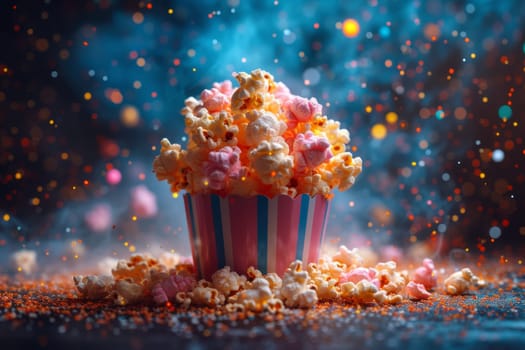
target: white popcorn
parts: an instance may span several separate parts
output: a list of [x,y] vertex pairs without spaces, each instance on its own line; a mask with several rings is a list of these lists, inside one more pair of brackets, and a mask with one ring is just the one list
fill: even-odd
[[227,266],[217,271],[211,276],[212,282],[213,287],[226,297],[227,297],[233,292],[237,292],[246,281],[245,277],[240,275],[233,271],[230,271],[230,267]]
[[245,309],[258,312],[268,309],[274,311],[275,300],[272,307],[268,307],[269,303],[273,299],[273,294],[270,288],[270,284],[267,279],[261,278],[256,278],[249,284],[249,288],[241,291],[230,298],[227,302],[232,302],[235,304],[239,304],[243,305]]
[[282,288],[282,280],[277,273],[269,273],[264,276],[264,278],[269,282],[269,286],[273,293],[274,291],[274,293]]
[[339,298],[340,293],[336,286],[338,280],[332,277],[328,274],[323,273],[320,269],[318,265],[314,263],[310,263],[307,268],[309,275],[311,279],[311,284],[316,291],[317,295],[320,300],[331,300]]
[[220,293],[217,289],[209,287],[197,286],[193,291],[188,293],[191,298],[191,303],[195,305],[215,307],[224,304],[225,300],[224,295]]
[[23,249],[16,252],[11,255],[11,264],[16,271],[21,272],[28,275],[31,274],[37,270],[37,253],[32,250]]
[[96,275],[90,276],[83,276],[79,275],[73,277],[74,283],[79,293],[82,298],[95,300],[98,299],[103,299],[110,295],[114,287],[114,281],[112,276],[105,275],[97,276]]
[[466,293],[470,288],[472,286],[485,286],[485,281],[481,280],[475,275],[472,272],[469,268],[464,268],[461,270],[453,273],[444,281],[446,293],[452,295],[458,295]]
[[124,305],[133,304],[139,302],[144,299],[145,290],[143,286],[132,281],[125,279],[115,281],[115,304],[120,305]]
[[374,294],[374,298],[377,303],[382,304],[390,304],[392,305],[401,303],[403,300],[403,296],[399,294],[387,294],[387,292],[383,290],[380,290]]
[[352,282],[348,282],[341,284],[341,299],[349,301],[356,303],[361,303],[365,304],[374,302],[376,299],[375,295],[379,290],[375,284],[366,280],[362,280],[355,284]]
[[377,271],[377,278],[380,284],[380,288],[390,294],[396,294],[400,293],[408,282],[408,273],[405,271],[396,271],[397,264],[393,261],[387,261],[389,262],[378,263],[375,267]]
[[284,274],[282,281],[282,286],[280,290],[280,298],[282,298],[286,306],[291,307],[311,308],[317,303],[318,299],[316,292],[309,287],[309,276],[307,271],[302,270],[302,262],[298,260],[293,262],[292,262]]
[[359,250],[356,248],[349,250],[345,245],[340,246],[338,251],[332,258],[332,260],[340,262],[346,265],[348,269],[352,269],[363,265],[363,258],[359,254]]

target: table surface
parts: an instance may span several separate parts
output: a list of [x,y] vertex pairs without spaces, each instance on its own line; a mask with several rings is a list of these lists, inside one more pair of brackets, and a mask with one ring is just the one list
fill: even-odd
[[153,349],[158,346],[182,349],[234,349],[238,348],[269,349],[340,349],[364,348],[385,349],[525,349],[525,274],[523,270],[503,272],[485,288],[471,291],[468,295],[451,297],[437,292],[427,301],[407,301],[395,306],[359,306],[334,302],[321,302],[312,310],[290,309],[278,314],[228,313],[208,308],[179,309],[174,307],[146,305],[116,306],[107,301],[88,301],[78,299],[70,278],[24,279],[6,276],[0,277],[0,349],[121,349]]

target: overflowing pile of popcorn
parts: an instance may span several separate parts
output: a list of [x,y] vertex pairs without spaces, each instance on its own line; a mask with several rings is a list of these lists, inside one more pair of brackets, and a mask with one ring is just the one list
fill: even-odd
[[[438,288],[438,273],[431,259],[424,259],[423,264],[411,273],[405,270],[399,271],[394,261],[381,262],[372,267],[364,267],[364,261],[357,248],[349,249],[342,245],[333,256],[325,256],[316,263],[305,265],[300,261],[293,261],[282,277],[274,273],[264,274],[252,267],[248,268],[245,275],[241,275],[225,267],[212,274],[211,280],[197,280],[192,263],[172,259],[170,266],[146,255],[137,254],[132,256],[127,260],[119,260],[110,275],[75,276],[74,281],[80,297],[87,299],[112,299],[118,305],[153,302],[160,305],[200,306],[215,307],[231,312],[235,311],[276,312],[289,308],[312,308],[320,301],[337,301],[354,304],[397,304],[407,300],[418,300],[431,298]],[[439,289],[450,295],[459,295],[467,292],[472,288],[481,287],[486,283],[473,274],[469,268],[463,268],[444,279],[444,286]]]
[[271,74],[257,68],[249,74],[242,72],[234,75],[240,86],[234,89],[230,80],[215,84],[211,90],[205,89],[200,96],[200,100],[193,97],[186,99],[182,113],[185,118],[185,131],[188,136],[187,150],[177,144],[172,144],[166,138],[161,141],[161,149],[153,164],[154,172],[159,180],[166,180],[174,193],[184,190],[189,193],[214,193],[222,195],[234,195],[251,196],[260,194],[271,197],[282,194],[294,197],[298,194],[323,195],[328,198],[332,196],[332,189],[343,191],[351,187],[362,169],[362,160],[347,151],[346,146],[351,139],[348,130],[340,128],[340,123],[327,118],[322,112],[322,107],[315,98],[308,99],[291,94],[287,86],[280,82],[275,83]]

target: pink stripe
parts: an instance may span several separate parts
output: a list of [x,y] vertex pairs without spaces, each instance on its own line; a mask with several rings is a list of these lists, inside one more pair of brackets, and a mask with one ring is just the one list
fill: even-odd
[[199,220],[199,229],[198,236],[200,239],[199,255],[203,266],[203,277],[208,278],[218,269],[217,263],[218,264],[216,252],[216,245],[211,202],[211,196],[207,195],[194,195],[196,214],[197,220]]
[[229,197],[230,211],[230,219],[233,254],[233,270],[244,274],[249,266],[257,267],[257,197],[246,198],[235,196]]
[[199,266],[196,265],[199,264],[199,260],[194,257],[198,257],[193,240],[194,234],[195,236],[194,228],[192,225],[192,219],[190,213],[190,209],[188,200],[185,196],[184,198],[184,202],[186,215],[187,225],[189,233],[190,244],[192,253],[194,267],[198,274]]
[[311,240],[309,248],[308,258],[308,262],[317,262],[321,246],[321,238],[327,205],[328,201],[324,198],[322,196],[318,196],[315,200],[314,219],[313,217],[312,227]]
[[282,275],[288,267],[290,263],[296,259],[296,247],[298,236],[298,230],[301,202],[300,196],[295,199],[285,196],[280,196],[278,206],[278,220],[277,227],[278,231],[277,242],[276,264],[275,265],[277,274]]

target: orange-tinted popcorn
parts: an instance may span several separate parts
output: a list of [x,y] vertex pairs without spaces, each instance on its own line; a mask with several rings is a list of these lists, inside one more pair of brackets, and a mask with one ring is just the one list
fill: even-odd
[[209,287],[202,286],[199,286],[193,289],[193,291],[188,293],[188,294],[191,299],[191,304],[200,306],[204,306],[215,307],[224,304],[225,300],[225,296],[218,291],[217,289]]
[[115,281],[115,291],[114,300],[115,304],[120,305],[124,305],[133,304],[142,301],[144,297],[145,291],[145,286],[134,282],[127,279],[123,279]]
[[[322,115],[322,107],[314,97],[309,99],[293,95],[283,83],[275,83],[272,74],[258,69],[248,73],[242,72],[234,75],[240,86],[234,90],[230,82],[215,83],[211,89],[205,89],[200,95],[200,99],[190,97],[186,99],[185,106],[181,111],[185,119],[185,131],[188,136],[187,148],[183,150],[180,145],[171,145],[167,139],[163,139],[160,153],[154,161],[153,167],[158,179],[168,181],[173,192],[186,191],[191,194],[201,193],[232,194],[246,196],[261,194],[271,197],[282,194],[294,197],[300,194],[321,195],[331,199],[334,188],[343,191],[352,186],[362,167],[360,158],[354,158],[345,148],[350,139],[348,131],[340,128],[340,123]],[[218,153],[227,148],[238,149],[236,162],[217,161]],[[231,177],[229,171],[231,164],[236,169]]]
[[280,290],[280,297],[284,302],[286,306],[291,307],[311,308],[317,303],[318,299],[316,292],[310,288],[308,272],[302,269],[302,261],[293,261],[283,275],[282,286]]
[[374,284],[366,280],[362,280],[355,284],[352,282],[348,282],[341,284],[341,298],[346,301],[361,304],[365,304],[372,303],[376,301],[375,294],[379,291],[378,287]]
[[472,272],[469,268],[464,268],[461,270],[453,273],[444,281],[446,293],[452,295],[460,295],[468,292],[471,287],[484,286],[485,282],[475,275]]

